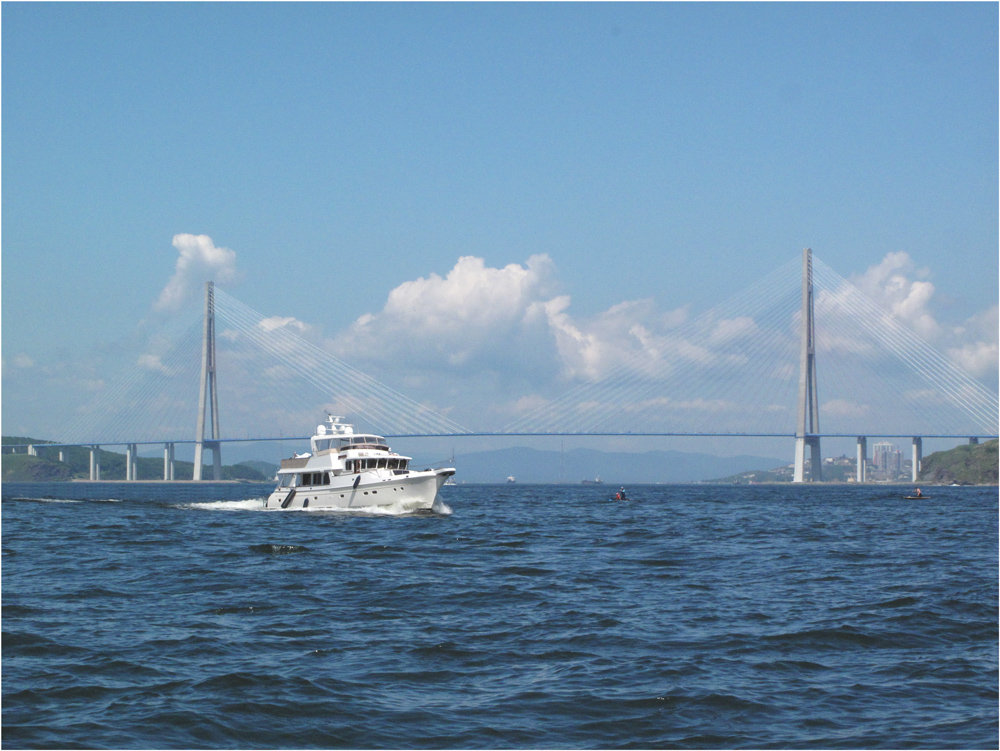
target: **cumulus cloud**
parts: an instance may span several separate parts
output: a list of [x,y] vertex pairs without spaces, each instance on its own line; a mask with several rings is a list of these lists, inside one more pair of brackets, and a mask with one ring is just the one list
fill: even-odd
[[180,308],[209,281],[224,283],[236,281],[239,275],[236,266],[236,253],[231,249],[215,246],[211,238],[205,235],[181,234],[174,235],[172,243],[179,253],[175,266],[175,272],[161,292],[154,305],[156,311],[174,311]]
[[143,354],[138,358],[137,363],[141,368],[152,371],[161,373],[165,375],[171,375],[172,371],[165,366],[158,355],[148,354]]
[[555,265],[547,255],[534,255],[526,263],[489,268],[482,257],[463,256],[444,277],[434,274],[404,283],[391,291],[381,312],[363,314],[348,329],[328,343],[328,349],[350,361],[356,358],[373,361],[405,363],[405,367],[457,374],[487,371],[525,377],[535,383],[587,379],[604,374],[609,368],[635,356],[654,361],[665,345],[662,334],[686,320],[687,308],[661,314],[651,300],[626,301],[592,317],[581,319],[570,315],[571,297],[559,294]]
[[304,333],[311,330],[311,326],[293,317],[287,317],[273,316],[262,320],[257,324],[260,328],[267,332],[273,331],[282,328],[294,329],[296,333]]
[[926,268],[918,268],[907,252],[889,252],[879,264],[869,267],[863,274],[853,276],[850,281],[868,297],[883,305],[898,319],[923,338],[930,340],[938,337],[942,330],[928,307],[935,290],[934,285],[928,281],[922,281],[930,274]]
[[928,342],[941,349],[958,365],[975,377],[996,380],[998,364],[998,307],[994,306],[971,317],[961,325],[948,325],[937,321],[932,308],[935,286],[927,280],[930,272],[925,268],[919,268],[905,251],[888,253],[880,263],[851,278],[851,282],[867,296],[885,307],[899,320]]
[[987,310],[973,316],[964,323],[964,325],[955,329],[955,336],[959,341],[956,346],[947,347],[946,352],[957,364],[972,374],[980,377],[993,375],[995,380],[998,363],[998,338],[1000,338],[1000,316],[998,316],[998,306],[994,305]]
[[[403,355],[408,363],[428,365],[445,364],[455,367],[482,365],[484,360],[495,359],[498,344],[539,333],[539,325],[544,323],[543,307],[555,283],[554,265],[547,255],[535,255],[524,265],[510,264],[503,268],[488,268],[482,258],[463,256],[445,277],[434,274],[404,283],[391,291],[382,312],[363,315],[329,345],[338,354],[373,360],[395,359]],[[517,354],[508,350],[501,354],[508,356]]]

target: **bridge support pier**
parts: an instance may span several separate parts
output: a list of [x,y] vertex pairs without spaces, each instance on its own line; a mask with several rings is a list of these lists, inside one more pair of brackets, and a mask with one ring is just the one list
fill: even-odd
[[221,444],[217,441],[206,440],[195,444],[195,458],[193,474],[193,479],[199,481],[203,480],[203,473],[204,449],[212,450],[213,458],[213,479],[217,481],[221,479]]
[[809,469],[810,481],[822,481],[822,470],[820,444],[819,436],[808,435],[796,438],[795,459],[793,481],[798,483],[805,482],[805,469],[806,465],[805,454],[806,447],[809,446]]
[[63,450],[59,450],[58,455],[60,464],[65,462],[65,457],[64,452]]
[[922,457],[922,437],[913,437],[912,442],[912,469],[911,474],[913,483],[918,482]]
[[37,457],[37,448],[33,445],[28,445],[27,452],[28,455]]
[[136,444],[126,444],[126,455],[125,478],[126,481],[136,481],[136,461],[137,457]]
[[175,444],[171,443],[166,443],[164,447],[164,481],[173,481],[175,472]]
[[865,483],[867,479],[866,472],[867,450],[867,441],[866,437],[859,436],[857,439],[857,468],[856,483]]
[[979,443],[979,438],[977,437],[970,437],[968,443],[969,441],[969,445],[978,445]]
[[100,481],[101,470],[100,463],[100,445],[94,445],[90,447],[90,456],[89,479],[92,481]]

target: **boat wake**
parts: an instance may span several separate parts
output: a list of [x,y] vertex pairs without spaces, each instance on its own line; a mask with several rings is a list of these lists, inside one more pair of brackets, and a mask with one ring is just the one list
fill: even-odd
[[177,504],[175,508],[215,511],[264,511],[264,501],[261,497],[254,498],[232,501],[217,501],[197,502]]

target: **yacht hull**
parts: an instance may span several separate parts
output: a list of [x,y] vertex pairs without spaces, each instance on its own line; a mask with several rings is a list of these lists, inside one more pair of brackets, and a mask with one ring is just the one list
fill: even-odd
[[271,510],[311,510],[329,508],[343,509],[387,506],[399,504],[410,510],[431,509],[437,497],[440,487],[456,472],[453,468],[398,474],[383,470],[367,471],[355,474],[343,474],[331,478],[331,484],[296,487],[279,487],[266,499],[265,508]]

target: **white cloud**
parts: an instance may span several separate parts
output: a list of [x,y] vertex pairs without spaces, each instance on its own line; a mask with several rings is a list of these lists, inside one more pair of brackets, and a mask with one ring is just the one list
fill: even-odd
[[304,333],[312,329],[312,327],[293,317],[287,317],[274,316],[261,320],[257,325],[265,331],[269,332],[281,328],[295,329],[298,333]]
[[928,269],[918,269],[906,251],[889,252],[879,264],[870,267],[860,276],[856,275],[851,278],[852,283],[868,297],[884,306],[899,320],[911,328],[916,333],[927,340],[936,339],[942,329],[930,311],[929,305],[935,290],[933,283],[918,280],[929,276]]
[[167,375],[171,375],[172,371],[163,364],[159,356],[151,354],[143,354],[138,358],[137,363],[142,368]]
[[726,319],[719,321],[712,333],[710,338],[713,343],[719,343],[728,341],[735,338],[749,336],[758,330],[757,323],[750,317],[742,316],[732,319]]
[[887,254],[880,263],[869,268],[864,274],[852,277],[851,281],[867,296],[889,310],[893,315],[929,343],[940,348],[959,366],[975,377],[996,381],[998,366],[998,309],[996,305],[971,317],[961,325],[956,326],[944,324],[936,320],[931,306],[935,288],[931,282],[922,280],[930,275],[927,269],[918,268],[906,252],[900,251]]
[[[667,348],[684,352],[684,347],[663,337],[687,318],[687,308],[661,314],[652,300],[624,301],[592,317],[580,320],[570,314],[571,297],[557,294],[556,268],[548,255],[534,255],[524,264],[510,264],[502,268],[489,268],[481,258],[465,255],[444,278],[435,274],[405,283],[391,291],[382,312],[361,315],[349,328],[327,344],[329,350],[349,361],[365,360],[402,366],[413,383],[413,371],[476,375],[488,372],[526,380],[527,389],[600,376],[625,361],[639,368],[656,361]],[[705,357],[704,353],[687,352],[689,357]]]
[[496,364],[505,359],[518,359],[530,354],[522,344],[544,333],[545,316],[541,306],[547,299],[554,284],[554,265],[548,255],[531,256],[524,266],[512,264],[500,269],[487,267],[482,258],[463,256],[445,277],[434,274],[404,283],[392,290],[382,312],[360,316],[349,328],[330,343],[329,348],[347,358],[356,357],[373,361],[402,360],[412,365],[427,367],[479,367]]
[[34,366],[35,362],[31,357],[23,353],[21,353],[14,356],[13,363],[17,368],[29,368]]
[[171,242],[180,254],[175,265],[175,272],[161,292],[154,305],[154,309],[160,311],[174,311],[180,308],[210,280],[221,284],[237,281],[239,274],[236,267],[236,253],[231,249],[215,246],[211,238],[206,235],[176,234]]
[[947,353],[954,361],[974,376],[992,378],[995,384],[997,377],[998,359],[998,341],[1000,329],[998,322],[998,306],[994,305],[987,310],[973,316],[962,326],[955,329],[955,339],[958,340],[957,346],[948,347]]

